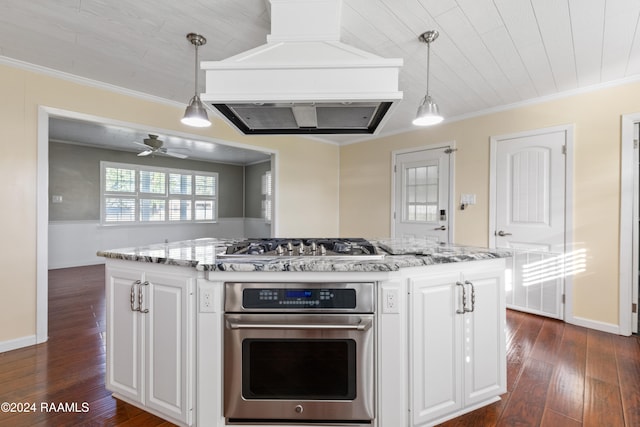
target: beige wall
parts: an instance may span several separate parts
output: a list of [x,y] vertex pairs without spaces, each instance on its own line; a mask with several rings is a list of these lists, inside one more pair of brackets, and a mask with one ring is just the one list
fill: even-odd
[[422,129],[370,142],[342,146],[340,152],[340,235],[384,236],[390,234],[391,153],[395,150],[455,140],[458,150],[455,154],[455,181],[454,200],[459,202],[461,193],[476,193],[478,204],[463,211],[455,210],[455,243],[488,246],[489,194],[489,155],[490,137],[541,128],[571,124],[575,126],[574,147],[574,243],[587,249],[587,271],[576,276],[574,280],[574,317],[617,325],[619,317],[618,306],[618,291],[621,115],[640,112],[640,84],[633,83],[528,106]]
[[[455,201],[464,193],[477,193],[478,204],[464,211],[455,211],[455,243],[484,246],[488,244],[488,218],[489,136],[566,124],[575,124],[574,241],[588,250],[588,270],[574,278],[574,316],[611,324],[618,324],[618,247],[620,168],[620,115],[640,112],[640,84],[630,84],[424,129],[373,141],[340,147],[289,136],[242,136],[217,119],[211,129],[197,130],[180,125],[181,108],[145,100],[5,66],[0,66],[0,189],[4,209],[0,210],[3,240],[0,252],[0,343],[34,335],[36,327],[36,203],[38,106],[47,106],[140,125],[152,129],[172,130],[278,150],[277,200],[279,236],[316,235],[387,236],[390,232],[390,177],[391,151],[455,140],[459,149],[455,155]],[[310,165],[323,173],[311,173]]]
[[[290,136],[242,136],[218,119],[210,129],[199,130],[181,125],[182,109],[171,105],[156,103],[7,66],[0,65],[0,193],[3,207],[0,211],[0,223],[3,231],[0,253],[0,343],[36,335],[36,203],[38,106],[46,106],[121,121],[139,124],[150,129],[172,130],[278,150],[276,180],[279,235],[338,235],[338,216],[335,208],[338,202],[338,180],[339,150],[337,146]],[[321,171],[329,171],[325,174],[310,173],[309,164]]]

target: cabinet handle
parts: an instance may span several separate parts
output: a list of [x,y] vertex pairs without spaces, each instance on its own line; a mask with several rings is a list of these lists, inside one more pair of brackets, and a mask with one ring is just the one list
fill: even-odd
[[465,307],[464,310],[466,312],[473,312],[475,309],[475,288],[472,282],[471,282],[467,280],[466,279],[465,284],[470,285],[471,289],[471,308],[470,310]]
[[150,309],[142,309],[143,305],[143,291],[141,286],[148,286],[150,282],[146,281],[140,284],[142,285],[139,287],[138,298],[138,308],[137,310],[142,313],[148,313]]
[[464,283],[458,281],[457,283],[456,281],[456,286],[461,286],[462,288],[461,301],[462,299],[462,309],[458,308],[456,311],[457,314],[463,314],[467,311],[466,306],[466,292],[465,288]]
[[139,307],[137,308],[135,307],[136,293],[136,285],[140,285],[141,281],[140,280],[136,280],[136,281],[132,283],[130,293],[130,305],[131,311],[139,311]]

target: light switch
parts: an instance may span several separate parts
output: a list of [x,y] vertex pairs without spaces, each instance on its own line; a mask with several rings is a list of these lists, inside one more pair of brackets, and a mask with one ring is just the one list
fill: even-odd
[[54,203],[58,204],[63,202],[63,197],[60,195],[53,195],[52,198],[52,203]]
[[461,204],[470,205],[475,205],[476,203],[476,194],[461,194]]

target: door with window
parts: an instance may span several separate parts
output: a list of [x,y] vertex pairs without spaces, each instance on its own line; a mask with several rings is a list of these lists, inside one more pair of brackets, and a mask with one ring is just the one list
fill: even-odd
[[450,223],[451,208],[450,201],[450,191],[451,155],[453,151],[450,145],[427,149],[396,153],[394,157],[394,205],[392,235],[397,238],[415,238],[448,243],[452,238]]

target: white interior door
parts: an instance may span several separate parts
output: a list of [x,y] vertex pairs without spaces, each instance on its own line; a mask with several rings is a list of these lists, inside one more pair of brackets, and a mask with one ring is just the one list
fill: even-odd
[[448,243],[452,237],[450,222],[451,213],[450,196],[451,146],[442,146],[437,148],[398,153],[394,157],[394,193],[393,236],[399,238],[417,238]]
[[566,219],[565,204],[565,158],[567,142],[567,130],[562,128],[540,130],[511,136],[492,138],[492,160],[495,170],[495,181],[493,185],[495,207],[492,216],[493,227],[490,231],[492,247],[514,249],[514,255],[510,281],[507,285],[506,294],[508,307],[562,319],[564,314],[563,305],[564,279],[570,260],[565,253],[565,223]]

